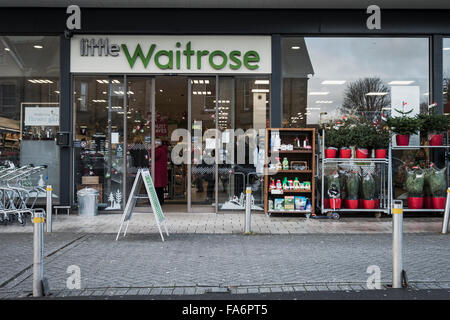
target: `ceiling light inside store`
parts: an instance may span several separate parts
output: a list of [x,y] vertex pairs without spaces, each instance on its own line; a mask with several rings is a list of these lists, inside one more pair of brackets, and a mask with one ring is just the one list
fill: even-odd
[[55,90],[54,92],[58,94],[60,94],[60,91]]
[[[319,101],[315,101],[315,103],[325,104],[329,104],[333,102],[334,101],[328,100],[317,100]],[[311,109],[313,108],[306,108],[310,110]]]
[[414,81],[392,81],[387,84],[389,85],[408,85],[414,83]]
[[389,94],[386,92],[370,92],[365,95],[367,96],[383,96]]
[[[322,108],[318,107],[307,107],[306,110],[319,110]],[[302,113],[297,113],[300,114]]]
[[34,45],[33,47],[37,49],[41,49],[44,47],[41,45]]
[[296,50],[300,49],[300,46],[292,46],[291,49]]
[[121,82],[118,80],[112,80],[112,83],[118,84]]
[[4,49],[5,51],[9,51],[11,50],[7,47],[5,47]]
[[443,51],[449,51],[450,49],[450,47],[447,47],[443,48]]
[[255,84],[264,84],[268,85],[269,84],[269,80],[255,80]]
[[341,85],[345,83],[347,81],[343,80],[325,80],[320,83],[323,85]]
[[252,89],[252,92],[255,93],[269,93],[269,89]]
[[330,93],[328,92],[310,92],[309,95],[327,95]]
[[424,93],[424,96],[428,96],[430,94],[428,93]]
[[32,83],[45,84],[49,84],[53,83],[53,81],[46,79],[29,79],[28,81]]

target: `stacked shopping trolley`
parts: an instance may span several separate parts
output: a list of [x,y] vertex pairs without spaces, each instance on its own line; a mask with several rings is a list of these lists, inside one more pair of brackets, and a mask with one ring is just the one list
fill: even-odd
[[[20,225],[25,225],[27,220],[31,219],[36,210],[35,206],[37,198],[46,194],[46,189],[42,177],[42,173],[48,169],[46,165],[35,166],[31,164],[20,167],[16,167],[11,162],[7,162],[2,166],[0,166],[0,223],[5,225],[17,221]],[[36,178],[40,176],[40,179]]]

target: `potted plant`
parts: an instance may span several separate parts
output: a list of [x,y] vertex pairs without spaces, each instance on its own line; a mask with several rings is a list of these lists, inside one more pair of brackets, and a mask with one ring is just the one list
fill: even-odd
[[443,138],[442,132],[447,132],[450,127],[450,119],[445,115],[435,114],[431,114],[427,115],[425,114],[421,114],[416,117],[421,121],[420,131],[423,135],[428,137],[429,145],[432,146],[441,146]]
[[403,117],[388,118],[387,123],[390,128],[396,135],[396,142],[398,146],[409,146],[409,141],[410,135],[415,134],[420,130],[421,121],[417,118],[402,116]]
[[413,167],[411,170],[406,167],[407,174],[406,183],[406,189],[408,193],[408,209],[422,209],[424,204],[423,192],[424,186],[425,176],[424,172],[421,168],[417,167]]
[[356,158],[369,158],[369,149],[373,147],[376,136],[376,128],[369,124],[363,123],[355,126],[353,129],[352,136],[353,134],[356,150]]
[[371,173],[368,173],[363,176],[362,181],[362,189],[363,201],[362,201],[364,210],[365,209],[374,209],[376,204],[375,197],[375,180],[372,175]]
[[336,129],[332,128],[325,130],[325,158],[336,158],[337,156],[338,138],[338,134]]
[[337,131],[337,145],[339,148],[339,157],[342,158],[351,158],[350,139],[350,129],[346,126],[341,126]]
[[446,201],[446,191],[447,187],[446,183],[445,166],[443,169],[439,169],[432,165],[430,169],[429,185],[432,198],[433,209],[444,209]]
[[357,209],[359,204],[359,199],[360,177],[359,173],[356,171],[351,171],[347,173],[345,184],[346,188],[346,198],[344,202],[345,207],[348,209]]
[[387,150],[389,146],[391,136],[389,131],[383,128],[377,130],[377,135],[375,139],[373,139],[373,147],[375,150],[375,158],[386,158]]

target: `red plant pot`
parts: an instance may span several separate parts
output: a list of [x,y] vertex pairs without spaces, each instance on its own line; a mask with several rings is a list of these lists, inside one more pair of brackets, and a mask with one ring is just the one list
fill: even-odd
[[422,197],[408,197],[408,209],[423,209],[424,203],[424,198]]
[[443,139],[443,135],[441,134],[430,134],[429,137],[429,145],[432,146],[442,146]]
[[376,201],[374,200],[363,200],[363,209],[374,209],[376,204]]
[[379,208],[380,206],[380,199],[375,199],[375,208]]
[[387,150],[385,149],[376,149],[375,152],[375,157],[378,158],[386,158]]
[[340,158],[351,158],[351,149],[347,149],[348,148],[344,149],[340,149],[339,151],[339,154]]
[[433,205],[433,209],[445,209],[446,199],[446,197],[433,197],[432,200]]
[[359,199],[358,202],[358,208],[362,209],[364,207],[363,204],[363,199]]
[[407,146],[409,145],[409,141],[410,137],[409,135],[396,135],[396,142],[398,146]]
[[426,197],[424,197],[424,208],[427,209],[433,209],[433,204],[432,197],[428,196]]
[[342,202],[340,198],[331,198],[330,197],[329,202],[330,209],[341,209]]
[[350,209],[358,209],[359,203],[359,199],[355,200],[345,199],[344,202],[345,208]]
[[368,158],[369,153],[368,150],[368,149],[361,148],[357,148],[356,151],[356,158]]
[[328,158],[336,158],[337,153],[337,149],[325,149],[325,157]]
[[324,209],[326,209],[330,208],[330,200],[328,199],[323,199],[323,203]]

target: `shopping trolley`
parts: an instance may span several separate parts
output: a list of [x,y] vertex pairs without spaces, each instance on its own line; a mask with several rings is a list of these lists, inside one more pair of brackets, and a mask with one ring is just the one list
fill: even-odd
[[45,194],[45,187],[34,185],[32,177],[46,169],[46,165],[35,166],[31,164],[17,168],[9,162],[5,165],[0,167],[0,223],[5,225],[15,220],[21,225],[25,225],[28,217],[31,219],[35,210],[36,201],[40,194]]

